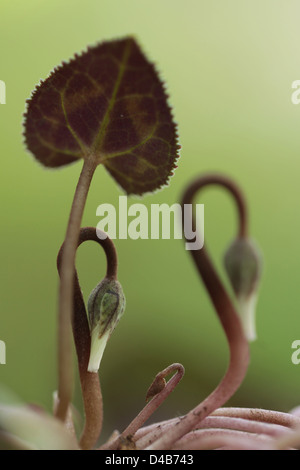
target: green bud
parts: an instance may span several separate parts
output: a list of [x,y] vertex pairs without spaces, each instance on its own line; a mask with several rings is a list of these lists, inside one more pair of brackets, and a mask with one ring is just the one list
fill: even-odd
[[124,294],[120,282],[106,278],[91,292],[88,302],[88,312],[91,336],[91,346],[90,357],[88,367],[88,372],[97,372],[108,340],[124,312],[126,303]]
[[231,284],[236,296],[240,315],[243,323],[245,334],[248,340],[252,341],[256,339],[255,315],[258,285],[261,275],[261,270],[262,258],[258,249],[252,241],[246,238],[235,239],[226,252],[224,257],[225,267],[230,280]]

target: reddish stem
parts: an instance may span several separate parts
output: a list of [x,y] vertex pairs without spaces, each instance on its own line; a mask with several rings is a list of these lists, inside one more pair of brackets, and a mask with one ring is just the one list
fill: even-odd
[[[90,449],[95,445],[101,433],[103,417],[103,404],[99,377],[97,373],[91,373],[87,371],[90,354],[90,330],[85,306],[80,287],[76,269],[74,275],[74,291],[72,325],[74,338],[78,361],[78,365],[83,399],[85,414],[85,426],[80,440],[80,444],[83,449]],[[77,247],[86,241],[96,241],[104,249],[107,260],[107,270],[106,277],[112,279],[117,279],[117,254],[113,243],[109,237],[101,241],[97,235],[95,228],[89,227],[81,229]],[[64,249],[64,244],[63,244],[58,255],[57,262],[59,273],[61,269],[61,261]]]
[[212,450],[225,447],[231,450],[275,450],[274,440],[268,436],[260,434],[259,435],[255,434],[226,429],[205,429],[203,430],[197,430],[189,433],[177,442],[172,450]]
[[[189,432],[202,420],[227,401],[239,387],[244,379],[249,364],[249,348],[240,319],[204,247],[202,249],[190,251],[197,269],[209,294],[226,335],[230,351],[230,362],[225,376],[217,387],[205,400],[193,409],[174,426],[147,448],[148,450],[161,449],[170,449],[176,441]],[[239,236],[244,237],[247,232],[247,215],[245,201],[239,188],[227,178],[220,175],[211,174],[197,179],[186,190],[182,199],[182,208],[186,204],[192,204],[196,193],[205,186],[212,185],[219,185],[230,191],[237,204],[239,220]],[[192,224],[194,232],[196,224],[193,216]]]
[[92,178],[97,165],[94,156],[85,159],[76,188],[71,208],[65,237],[64,248],[64,252],[61,261],[60,281],[59,288],[58,321],[58,401],[55,413],[60,420],[65,421],[72,395],[73,383],[72,341],[72,333],[71,322],[73,307],[73,281],[75,266],[75,257],[81,222],[88,193]]
[[133,420],[122,433],[116,439],[111,442],[107,443],[101,447],[101,450],[116,450],[122,440],[128,436],[133,436],[137,431],[150,417],[158,408],[165,400],[175,388],[182,378],[184,374],[184,367],[178,363],[174,363],[159,373],[158,373],[150,387],[158,380],[163,379],[172,373],[176,372],[175,373],[162,390],[153,397],[150,401]]

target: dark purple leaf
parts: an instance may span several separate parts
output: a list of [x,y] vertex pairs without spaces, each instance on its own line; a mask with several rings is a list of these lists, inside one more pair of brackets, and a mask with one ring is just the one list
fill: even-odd
[[164,88],[152,64],[148,62],[133,37],[106,42],[91,48],[55,69],[46,80],[39,84],[28,101],[27,110],[25,114],[25,141],[28,148],[41,163],[48,167],[59,167],[83,158],[93,158],[97,164],[102,163],[110,173],[127,193],[140,194],[157,189],[166,184],[174,169],[179,155],[179,148],[176,130]]

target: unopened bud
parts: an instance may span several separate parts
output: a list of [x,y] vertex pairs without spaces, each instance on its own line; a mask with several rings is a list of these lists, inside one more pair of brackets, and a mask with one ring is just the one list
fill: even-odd
[[224,260],[226,270],[237,299],[239,311],[243,323],[245,334],[248,340],[252,341],[256,339],[255,314],[258,285],[261,275],[261,270],[262,258],[258,249],[252,241],[246,238],[235,239],[226,252]]
[[108,340],[124,312],[126,303],[124,294],[121,285],[118,281],[105,278],[91,293],[88,302],[88,311],[91,336],[91,344],[90,357],[88,367],[88,372],[97,372]]
[[159,393],[164,389],[166,385],[166,381],[164,377],[161,376],[161,374],[158,374],[155,378],[148,390],[146,396],[146,402],[150,401],[153,397]]

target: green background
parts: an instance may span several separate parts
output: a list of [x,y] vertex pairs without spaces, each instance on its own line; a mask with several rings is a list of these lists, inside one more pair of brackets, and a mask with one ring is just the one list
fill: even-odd
[[[292,82],[300,78],[300,5],[298,1],[256,0],[203,1],[195,0],[54,0],[48,1],[0,0],[0,79],[6,82],[7,104],[0,105],[1,225],[1,283],[0,339],[6,342],[7,365],[0,365],[0,383],[17,393],[24,401],[37,403],[51,411],[52,393],[57,386],[56,333],[58,279],[55,266],[56,255],[65,233],[67,219],[81,163],[58,170],[45,170],[24,149],[22,134],[22,117],[27,99],[38,82],[63,60],[97,42],[134,34],[150,60],[154,61],[167,85],[179,132],[182,149],[178,167],[168,188],[142,199],[130,198],[129,202],[173,204],[179,200],[185,186],[192,177],[207,171],[218,171],[230,176],[243,188],[249,203],[251,235],[256,239],[264,254],[264,269],[257,309],[258,340],[251,345],[251,362],[246,380],[229,403],[236,406],[259,407],[287,411],[300,403],[300,367],[291,363],[291,343],[300,337],[300,258],[299,241],[300,107],[291,103]],[[116,240],[120,263],[119,276],[127,298],[127,309],[104,354],[100,375],[104,400],[104,435],[123,427],[143,406],[146,391],[156,373],[173,362],[181,362],[187,370],[183,381],[156,414],[153,420],[179,415],[191,409],[215,387],[225,372],[228,360],[228,348],[209,299],[180,240]],[[197,201],[205,204],[205,240],[223,277],[222,256],[236,231],[236,214],[231,199],[219,190],[209,189]],[[83,225],[97,225],[96,208],[100,203],[111,203],[117,206],[120,190],[104,168],[98,168],[93,181],[84,216]],[[94,244],[79,249],[77,263],[85,297],[105,274],[105,258]],[[73,401],[81,409],[80,390],[76,382]]]

